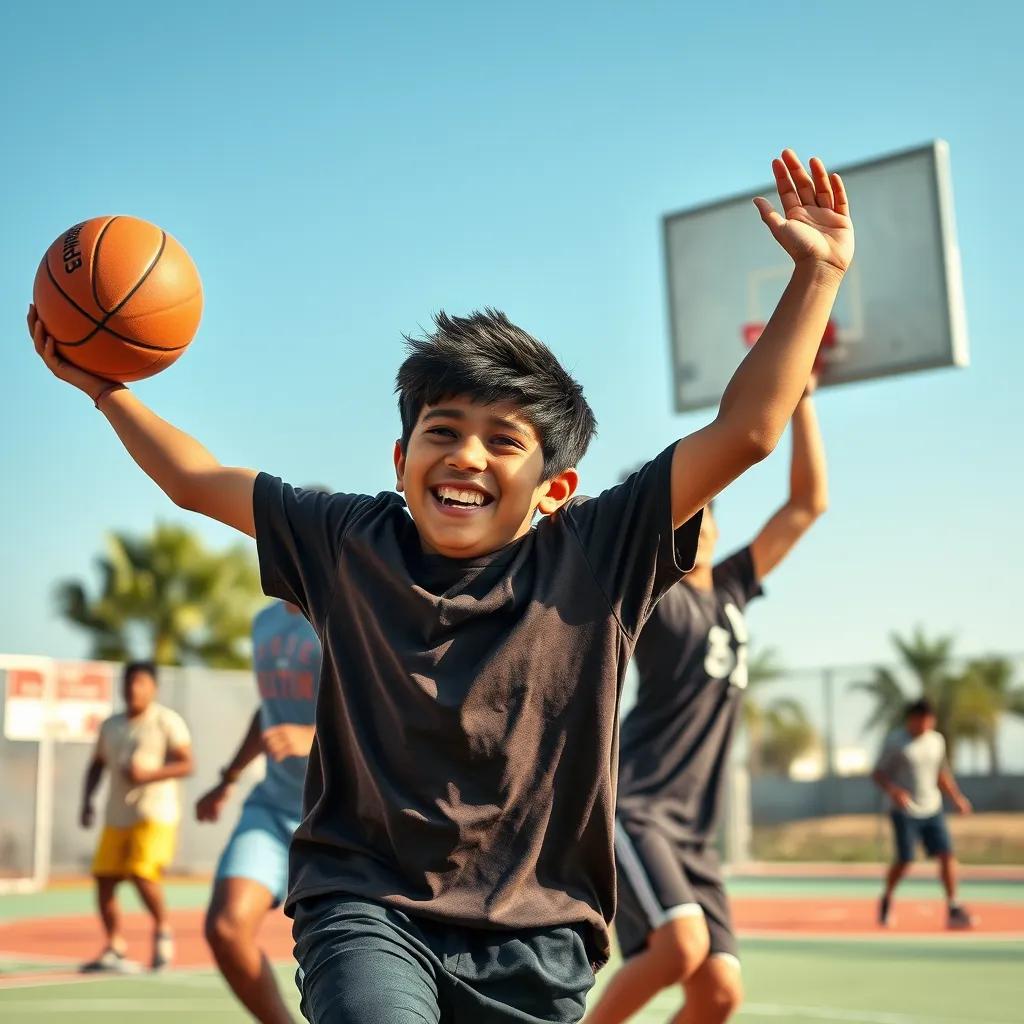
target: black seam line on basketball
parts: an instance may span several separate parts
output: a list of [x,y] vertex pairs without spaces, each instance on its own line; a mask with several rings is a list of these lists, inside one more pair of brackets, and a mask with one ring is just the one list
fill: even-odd
[[106,332],[117,339],[137,348],[159,352],[169,352],[178,351],[187,347],[189,343],[168,347],[145,343],[118,332],[105,325],[98,325],[85,337],[75,342],[57,342],[64,347],[77,347],[83,345],[101,331]]
[[170,348],[144,343],[120,333],[107,326],[107,317],[102,322],[98,321],[78,305],[73,298],[66,293],[54,276],[47,260],[45,264],[48,276],[55,287],[71,306],[93,325],[93,330],[77,341],[57,341],[61,345],[67,347],[76,347],[86,343],[101,330],[105,330],[114,337],[140,348],[149,349],[156,351],[176,351],[187,346],[188,343]]
[[106,315],[108,312],[99,300],[96,279],[96,272],[101,243],[106,232],[113,222],[119,218],[115,215],[108,220],[101,229],[96,241],[93,252],[90,268],[90,274],[92,291],[96,307],[102,311]]
[[[128,346],[137,349],[149,352],[150,351],[160,353],[172,353],[180,351],[188,347],[188,343],[170,348],[162,348],[158,346],[149,345],[118,336],[116,336]],[[105,328],[103,330],[110,330]],[[146,365],[152,365],[152,363]]]
[[[50,266],[47,253],[47,257],[44,260],[47,272],[52,284],[71,306],[86,319],[96,327],[104,326],[102,322],[96,320],[94,316],[82,308],[61,286],[54,275]],[[61,342],[61,344],[79,344],[82,342]]]
[[161,229],[161,242],[157,252],[151,262],[137,282],[124,298],[104,317],[103,324],[105,325],[110,316],[116,315],[129,301],[138,290],[145,282],[148,277],[159,261],[164,251],[167,237],[166,232]]
[[161,231],[162,237],[160,246],[156,255],[140,279],[128,294],[113,310],[106,312],[102,320],[98,321],[81,307],[77,303],[58,283],[49,265],[48,254],[45,260],[46,269],[51,281],[66,301],[94,326],[93,330],[87,335],[75,342],[61,341],[61,345],[72,347],[80,346],[90,340],[101,328],[117,338],[142,348],[152,349],[158,351],[175,351],[186,346],[177,346],[173,348],[165,348],[161,346],[148,345],[121,334],[107,326],[109,319],[121,309],[144,282],[158,262],[164,250],[166,241],[166,232]]

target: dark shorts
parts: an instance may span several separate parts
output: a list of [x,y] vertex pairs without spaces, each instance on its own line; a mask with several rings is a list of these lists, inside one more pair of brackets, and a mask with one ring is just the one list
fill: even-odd
[[581,931],[569,926],[508,932],[465,928],[411,916],[380,904],[334,894],[303,899],[295,905],[293,932],[302,1012],[312,1024],[531,1024],[574,1024],[583,1017],[587,993],[595,981]]
[[717,852],[705,844],[680,843],[652,825],[625,824],[620,818],[616,824],[616,856],[618,899],[614,926],[622,956],[627,958],[643,951],[652,931],[672,920],[685,917],[702,917],[706,923],[710,940],[710,954],[738,958],[738,948],[733,928],[729,902],[722,878]]
[[952,843],[945,819],[945,815],[941,812],[926,818],[917,818],[900,811],[891,811],[891,817],[893,824],[897,861],[903,863],[913,862],[918,844],[922,845],[927,855],[931,857],[952,853]]

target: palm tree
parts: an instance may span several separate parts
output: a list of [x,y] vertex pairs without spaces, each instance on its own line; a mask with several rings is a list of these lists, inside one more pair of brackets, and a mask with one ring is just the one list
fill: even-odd
[[[1014,686],[1015,665],[1007,659],[996,657],[974,659],[958,672],[953,663],[953,638],[947,634],[930,640],[918,626],[908,639],[892,633],[891,640],[900,656],[903,677],[909,676],[918,695],[927,697],[936,709],[937,729],[945,736],[949,760],[952,764],[957,743],[964,740],[983,743],[988,751],[990,770],[994,775],[999,769],[997,738],[1000,719],[1006,713],[1024,715],[1024,688]],[[882,727],[886,732],[902,724],[906,704],[911,697],[900,682],[901,672],[877,666],[871,679],[851,684],[851,688],[868,694],[874,699],[874,709],[863,727],[866,733]]]
[[951,635],[943,635],[930,640],[918,625],[911,636],[906,640],[893,632],[891,639],[905,667],[915,679],[921,694],[929,699],[935,707],[938,731],[945,735],[950,762],[953,757],[953,747],[958,737],[953,722],[954,709],[957,696],[958,677],[951,664],[954,640]]
[[785,670],[774,648],[765,648],[751,654],[748,660],[748,684],[744,698],[742,714],[747,738],[749,772],[754,776],[769,772],[788,775],[793,762],[816,747],[819,742],[818,732],[808,717],[804,706],[794,698],[778,697],[766,703],[757,699],[756,691],[763,688],[764,684],[780,678]]
[[763,687],[764,683],[777,679],[782,675],[784,670],[776,650],[772,648],[764,648],[751,653],[748,658],[747,667],[748,681],[742,707],[742,715],[747,738],[748,752],[748,764],[751,775],[759,775],[763,770],[762,750],[766,729],[766,708],[756,697],[754,691]]
[[761,757],[763,768],[770,772],[788,777],[794,761],[815,749],[819,743],[818,733],[808,717],[803,704],[793,698],[779,698],[766,708],[764,737],[761,746]]
[[871,732],[881,730],[887,733],[902,723],[908,698],[894,671],[887,667],[875,667],[872,679],[851,683],[849,689],[867,693],[874,700],[874,707],[863,727],[863,732]]
[[1024,688],[1014,686],[1015,664],[998,655],[970,660],[956,685],[956,698],[953,710],[953,726],[960,738],[982,743],[987,750],[990,774],[997,775],[1001,771],[997,739],[1000,720],[1006,713],[1024,716]]
[[[913,680],[913,687],[919,695],[928,698],[936,708],[937,728],[945,736],[951,761],[957,736],[953,728],[952,719],[958,681],[951,664],[954,638],[946,635],[931,639],[917,626],[909,638],[893,633],[890,638],[900,657],[902,672]],[[865,733],[880,728],[887,732],[902,724],[906,705],[910,698],[900,681],[900,673],[888,667],[876,667],[872,679],[853,683],[850,688],[867,693],[875,700],[874,709],[864,726]]]
[[90,634],[92,658],[121,661],[141,654],[166,665],[199,664],[223,668],[249,666],[250,656],[247,645],[252,615],[262,600],[258,571],[247,548],[238,545],[221,552],[210,552],[199,538],[183,527],[159,523],[150,536],[140,537],[114,531],[106,536],[106,554],[97,558],[101,583],[93,595],[82,582],[67,579],[58,585],[56,593],[57,608],[66,620]]

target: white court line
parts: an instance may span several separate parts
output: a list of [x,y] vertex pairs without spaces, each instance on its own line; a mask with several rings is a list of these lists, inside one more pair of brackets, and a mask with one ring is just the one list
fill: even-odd
[[84,1011],[88,1012],[145,1014],[149,1015],[167,1012],[178,1013],[193,1012],[230,1014],[238,1017],[238,1006],[232,1001],[215,1002],[196,999],[162,999],[158,1002],[139,998],[125,999],[108,998],[100,999],[89,999],[84,1003],[82,999],[24,1000],[8,1000],[0,998],[0,1007],[5,1013],[18,1010],[46,1014],[80,1014]]
[[76,963],[66,973],[55,975],[28,975],[13,979],[0,976],[0,1003],[4,991],[85,984],[107,981],[128,981],[150,983],[180,983],[192,987],[201,987],[203,975],[208,975],[209,984],[217,984],[222,980],[214,967],[207,965],[175,968],[169,971],[155,973],[151,972],[134,973],[102,972],[82,973],[78,971]]
[[969,930],[919,933],[880,930],[876,932],[806,932],[778,930],[774,929],[760,930],[743,929],[740,933],[740,941],[747,939],[800,943],[824,941],[831,942],[908,943],[947,943],[951,945],[963,944],[973,946],[991,943],[1024,943],[1024,933],[1004,932],[973,932]]
[[14,951],[0,950],[0,963],[34,963],[60,965],[68,964],[77,966],[77,961],[70,960],[66,957],[34,953],[24,954]]
[[1010,1024],[1006,1018],[1000,1021],[986,1020],[975,1017],[969,1018],[911,1014],[896,1012],[884,1012],[849,1010],[831,1007],[814,1007],[753,1003],[745,1003],[739,1015],[740,1020],[746,1015],[842,1022],[849,1024]]
[[[81,1013],[84,1007],[90,1012],[148,1014],[167,1012],[193,1012],[237,1014],[237,1007],[232,1003],[220,1004],[198,999],[162,999],[158,1005],[151,1000],[135,998],[119,999],[115,998],[91,999],[84,1005],[80,999],[67,998],[44,1001],[0,999],[0,1006],[7,1012],[18,1010],[37,1013],[44,1012],[50,1014]],[[846,1024],[1008,1024],[1007,1020],[998,1021],[975,1018],[922,1016],[901,1013],[845,1010],[829,1007],[811,1007],[753,1003],[745,1005],[740,1017],[748,1015],[839,1022]]]

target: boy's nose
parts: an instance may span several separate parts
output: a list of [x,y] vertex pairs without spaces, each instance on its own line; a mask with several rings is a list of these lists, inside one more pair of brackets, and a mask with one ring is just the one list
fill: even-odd
[[474,436],[463,436],[451,450],[446,461],[451,468],[462,470],[474,470],[479,471],[485,469],[487,465],[487,449],[480,439]]

